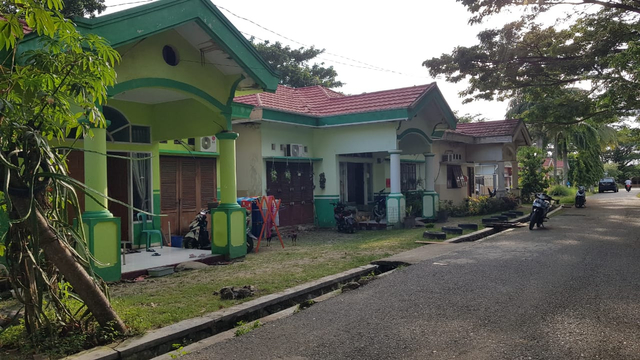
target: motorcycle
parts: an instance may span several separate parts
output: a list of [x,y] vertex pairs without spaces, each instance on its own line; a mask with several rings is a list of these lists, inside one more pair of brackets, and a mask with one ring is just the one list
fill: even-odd
[[536,197],[533,203],[532,210],[530,216],[529,230],[532,230],[535,224],[538,227],[544,227],[543,222],[547,219],[547,215],[551,207],[551,201],[555,200],[546,194],[536,194]]
[[386,196],[383,194],[385,190],[383,187],[383,189],[379,191],[376,195],[374,199],[374,205],[373,210],[374,220],[378,223],[383,219],[386,217]]
[[575,207],[577,208],[586,206],[586,194],[585,187],[583,186],[579,186],[575,198]]
[[627,192],[630,192],[631,188],[631,187],[630,183],[629,185],[625,184],[625,188]]
[[357,224],[356,220],[354,217],[354,211],[345,209],[345,204],[338,202],[336,203],[331,203],[334,207],[334,217],[337,226],[337,230],[341,232],[352,233],[356,232]]
[[257,237],[251,233],[250,220],[251,220],[250,216],[247,216],[246,225],[246,235],[247,253],[251,253],[252,252],[254,247],[254,243],[257,239]]
[[207,215],[210,211],[207,209],[202,209],[197,215],[195,219],[190,223],[189,228],[189,232],[184,236],[183,243],[183,247],[189,249],[204,249],[206,250],[211,249],[211,243],[207,226]]

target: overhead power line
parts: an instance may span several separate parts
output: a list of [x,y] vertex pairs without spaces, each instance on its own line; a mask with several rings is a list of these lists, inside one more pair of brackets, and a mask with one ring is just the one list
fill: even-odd
[[[332,61],[340,64],[374,70],[393,73],[401,75],[415,77],[415,75],[405,74],[397,71],[391,70],[373,65],[354,59],[337,54],[326,52],[323,54],[334,56],[348,60],[357,63],[364,65],[365,66],[357,66],[339,62],[334,60],[326,60],[328,61]],[[292,39],[267,28],[251,20],[236,14],[229,10],[223,7],[213,4],[217,7],[240,19],[244,20],[255,25],[264,30],[274,34],[289,41],[304,47],[311,47],[308,45]],[[257,40],[266,41],[264,40],[254,36]],[[253,36],[253,35],[242,33],[246,35]]]

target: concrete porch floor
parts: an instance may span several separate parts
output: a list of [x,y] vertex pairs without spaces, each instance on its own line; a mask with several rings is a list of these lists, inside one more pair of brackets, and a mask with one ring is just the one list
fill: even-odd
[[[174,266],[180,263],[190,261],[199,261],[209,263],[223,261],[223,256],[211,254],[211,250],[188,249],[166,246],[162,248],[158,247],[151,247],[156,252],[147,252],[145,248],[137,249],[140,253],[129,253],[124,255],[122,269],[121,267],[122,278],[130,278],[146,274],[148,269],[169,266]],[[189,257],[192,253],[196,257]],[[157,253],[161,256],[152,256]]]

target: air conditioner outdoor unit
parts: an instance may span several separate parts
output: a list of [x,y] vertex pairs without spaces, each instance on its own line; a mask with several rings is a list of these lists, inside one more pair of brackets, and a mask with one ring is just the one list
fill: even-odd
[[196,138],[196,140],[195,147],[196,151],[205,152],[217,152],[217,144],[216,137],[214,136],[204,136],[206,137],[202,137]]
[[449,153],[442,155],[442,162],[448,162],[461,161],[462,159],[462,158],[461,154]]
[[287,144],[286,155],[286,156],[293,157],[307,157],[307,153],[304,148],[304,145],[300,144]]

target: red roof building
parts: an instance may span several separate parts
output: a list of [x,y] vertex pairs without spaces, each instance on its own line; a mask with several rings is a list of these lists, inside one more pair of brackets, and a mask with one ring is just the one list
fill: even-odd
[[299,88],[293,88],[283,85],[279,85],[275,93],[260,93],[235,97],[234,102],[274,110],[301,114],[316,117],[343,115],[357,113],[364,113],[385,110],[403,109],[410,108],[415,104],[432,89],[436,87],[435,83],[424,85],[353,95],[346,95],[321,86],[314,86]]

